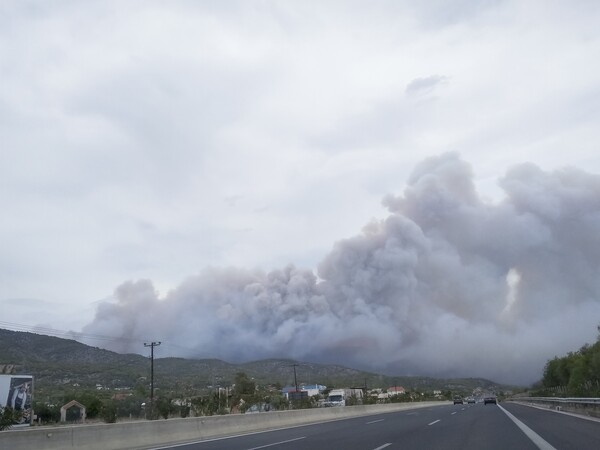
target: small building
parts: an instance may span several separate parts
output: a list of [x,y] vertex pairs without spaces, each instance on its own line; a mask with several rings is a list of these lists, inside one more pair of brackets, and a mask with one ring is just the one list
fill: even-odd
[[402,386],[392,386],[387,389],[388,394],[391,396],[396,395],[400,395],[405,394],[406,391],[405,390]]
[[309,397],[310,397],[321,394],[327,389],[327,386],[322,385],[318,384],[314,384],[312,385],[304,385],[300,386],[300,390],[302,391],[306,391]]
[[320,394],[328,388],[323,385],[316,384],[314,385],[302,385],[298,387],[298,393],[296,393],[296,386],[286,386],[281,389],[281,393],[288,399],[295,398],[303,398],[315,396]]
[[73,400],[62,406],[60,410],[61,418],[61,422],[67,422],[67,413],[69,410],[76,411],[75,415],[79,421],[85,422],[86,416],[86,407],[82,404],[74,400]]

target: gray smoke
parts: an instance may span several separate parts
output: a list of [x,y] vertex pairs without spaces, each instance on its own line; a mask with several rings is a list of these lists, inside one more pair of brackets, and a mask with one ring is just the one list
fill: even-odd
[[386,219],[369,223],[359,235],[337,242],[318,267],[318,274],[291,266],[267,273],[233,268],[209,268],[186,280],[164,298],[159,298],[150,280],[128,281],[116,289],[114,302],[99,305],[94,321],[82,331],[136,340],[136,344],[128,347],[124,339],[115,350],[140,352],[139,341],[153,338],[172,344],[162,351],[188,357],[218,357],[232,362],[271,357],[287,357],[315,362],[328,362],[399,375],[482,376],[503,382],[530,383],[541,377],[545,361],[594,340],[600,312],[600,177],[570,167],[549,174],[531,163],[514,167],[499,181],[507,196],[499,203],[483,202],[475,188],[471,167],[452,152],[425,160],[415,168],[402,195],[383,199],[391,214]]

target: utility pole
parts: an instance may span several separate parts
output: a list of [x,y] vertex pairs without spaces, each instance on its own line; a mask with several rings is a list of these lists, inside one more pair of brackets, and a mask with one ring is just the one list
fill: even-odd
[[297,364],[293,364],[294,373],[295,389],[297,393],[299,391],[298,386],[296,374],[296,367],[299,365]]
[[154,393],[154,368],[153,370],[154,362],[154,347],[160,345],[161,343],[159,340],[158,342],[144,343],[144,347],[151,347],[151,382],[150,405],[150,419],[154,419],[153,401]]

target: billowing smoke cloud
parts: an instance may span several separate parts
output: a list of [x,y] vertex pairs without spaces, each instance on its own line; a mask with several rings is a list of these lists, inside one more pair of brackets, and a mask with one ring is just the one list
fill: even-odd
[[[101,303],[94,320],[83,332],[137,339],[159,339],[173,344],[168,353],[191,357],[217,357],[236,362],[269,357],[287,357],[316,362],[329,362],[395,374],[445,376],[483,376],[502,382],[529,383],[541,377],[545,361],[594,340],[600,315],[600,176],[570,168],[548,173],[529,163],[512,168],[499,183],[506,193],[504,201],[494,204],[483,202],[476,191],[470,166],[453,153],[424,160],[414,171],[402,196],[383,199],[391,214],[386,219],[368,224],[360,235],[337,242],[318,267],[318,274],[291,266],[268,273],[238,269],[206,269],[160,299],[150,281],[127,282],[116,289],[116,303]],[[140,351],[139,346],[116,350]]]

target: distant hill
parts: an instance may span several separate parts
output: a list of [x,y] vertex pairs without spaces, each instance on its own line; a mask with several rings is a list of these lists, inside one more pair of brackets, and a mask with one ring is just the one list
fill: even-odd
[[[318,364],[284,359],[271,359],[238,364],[229,363],[216,359],[189,359],[168,357],[155,359],[155,384],[158,388],[197,392],[219,385],[226,386],[232,384],[237,372],[244,372],[260,384],[293,385],[295,364],[298,383],[312,384],[317,383],[329,386],[348,387],[387,387],[400,384],[409,390],[434,390],[471,391],[476,388],[503,390],[507,388],[488,380],[477,378],[455,379],[440,379],[425,377],[410,377],[388,376],[349,368],[337,365]],[[0,368],[13,365],[16,373],[34,375],[37,389],[51,390],[55,388],[77,385],[84,387],[94,387],[98,384],[110,388],[134,387],[138,383],[146,384],[150,374],[150,358],[135,354],[121,354],[83,344],[77,341],[32,333],[0,329]]]

